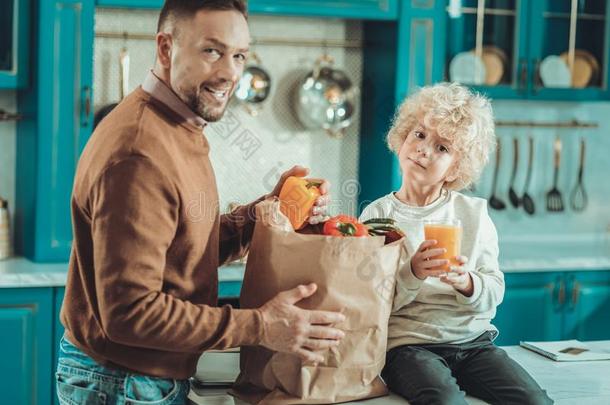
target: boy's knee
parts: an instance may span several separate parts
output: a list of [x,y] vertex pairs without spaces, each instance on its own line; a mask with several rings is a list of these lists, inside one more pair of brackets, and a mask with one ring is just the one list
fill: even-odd
[[464,392],[463,392],[458,389],[447,389],[429,388],[427,389],[423,389],[412,399],[407,398],[410,404],[417,405],[421,404],[422,405],[467,405]]
[[530,393],[529,394],[529,400],[523,403],[530,405],[549,405],[554,403],[554,401],[548,397],[548,396],[545,391],[539,389],[535,391]]
[[515,402],[520,404],[527,405],[549,405],[555,402],[549,398],[545,391],[540,388],[536,387],[530,387],[521,391],[519,397],[515,399]]

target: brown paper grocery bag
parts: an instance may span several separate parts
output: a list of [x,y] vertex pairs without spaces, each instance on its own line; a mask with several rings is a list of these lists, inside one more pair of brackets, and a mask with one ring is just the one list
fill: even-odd
[[304,284],[315,282],[319,287],[314,295],[298,303],[301,308],[338,311],[346,314],[346,321],[335,326],[345,331],[346,335],[339,345],[324,352],[325,362],[314,365],[303,361],[296,355],[274,352],[263,347],[242,347],[240,354],[240,374],[231,393],[251,403],[296,404],[315,404],[336,403],[385,395],[388,391],[379,376],[385,361],[387,330],[402,242],[398,241],[384,246],[384,237],[336,237],[296,233],[286,218],[279,211],[279,201],[267,200],[257,205],[257,220],[241,291],[240,304],[243,309],[259,307],[280,292]]

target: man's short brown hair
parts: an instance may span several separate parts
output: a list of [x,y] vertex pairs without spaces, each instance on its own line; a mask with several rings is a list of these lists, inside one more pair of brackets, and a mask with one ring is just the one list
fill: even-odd
[[162,32],[168,24],[172,24],[176,21],[180,19],[193,17],[195,13],[201,10],[218,10],[222,11],[229,10],[234,10],[240,12],[247,20],[247,8],[245,0],[166,0],[160,14],[158,22],[157,32]]

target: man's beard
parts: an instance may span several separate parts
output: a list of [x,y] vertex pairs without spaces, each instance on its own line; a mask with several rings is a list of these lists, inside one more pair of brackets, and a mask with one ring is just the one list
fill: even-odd
[[228,102],[224,102],[226,103],[220,107],[213,107],[205,104],[205,102],[202,98],[202,95],[205,90],[201,89],[199,93],[193,90],[184,95],[183,99],[190,109],[198,115],[207,122],[215,122],[220,120],[224,114],[228,105]]

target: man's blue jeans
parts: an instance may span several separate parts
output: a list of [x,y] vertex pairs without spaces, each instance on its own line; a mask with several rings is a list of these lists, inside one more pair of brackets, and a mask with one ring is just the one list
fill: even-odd
[[188,380],[179,380],[167,379],[144,376],[101,366],[71,343],[65,337],[61,339],[56,377],[57,394],[61,405],[143,405],[147,404],[162,405],[181,405],[187,403],[187,397],[190,387]]

